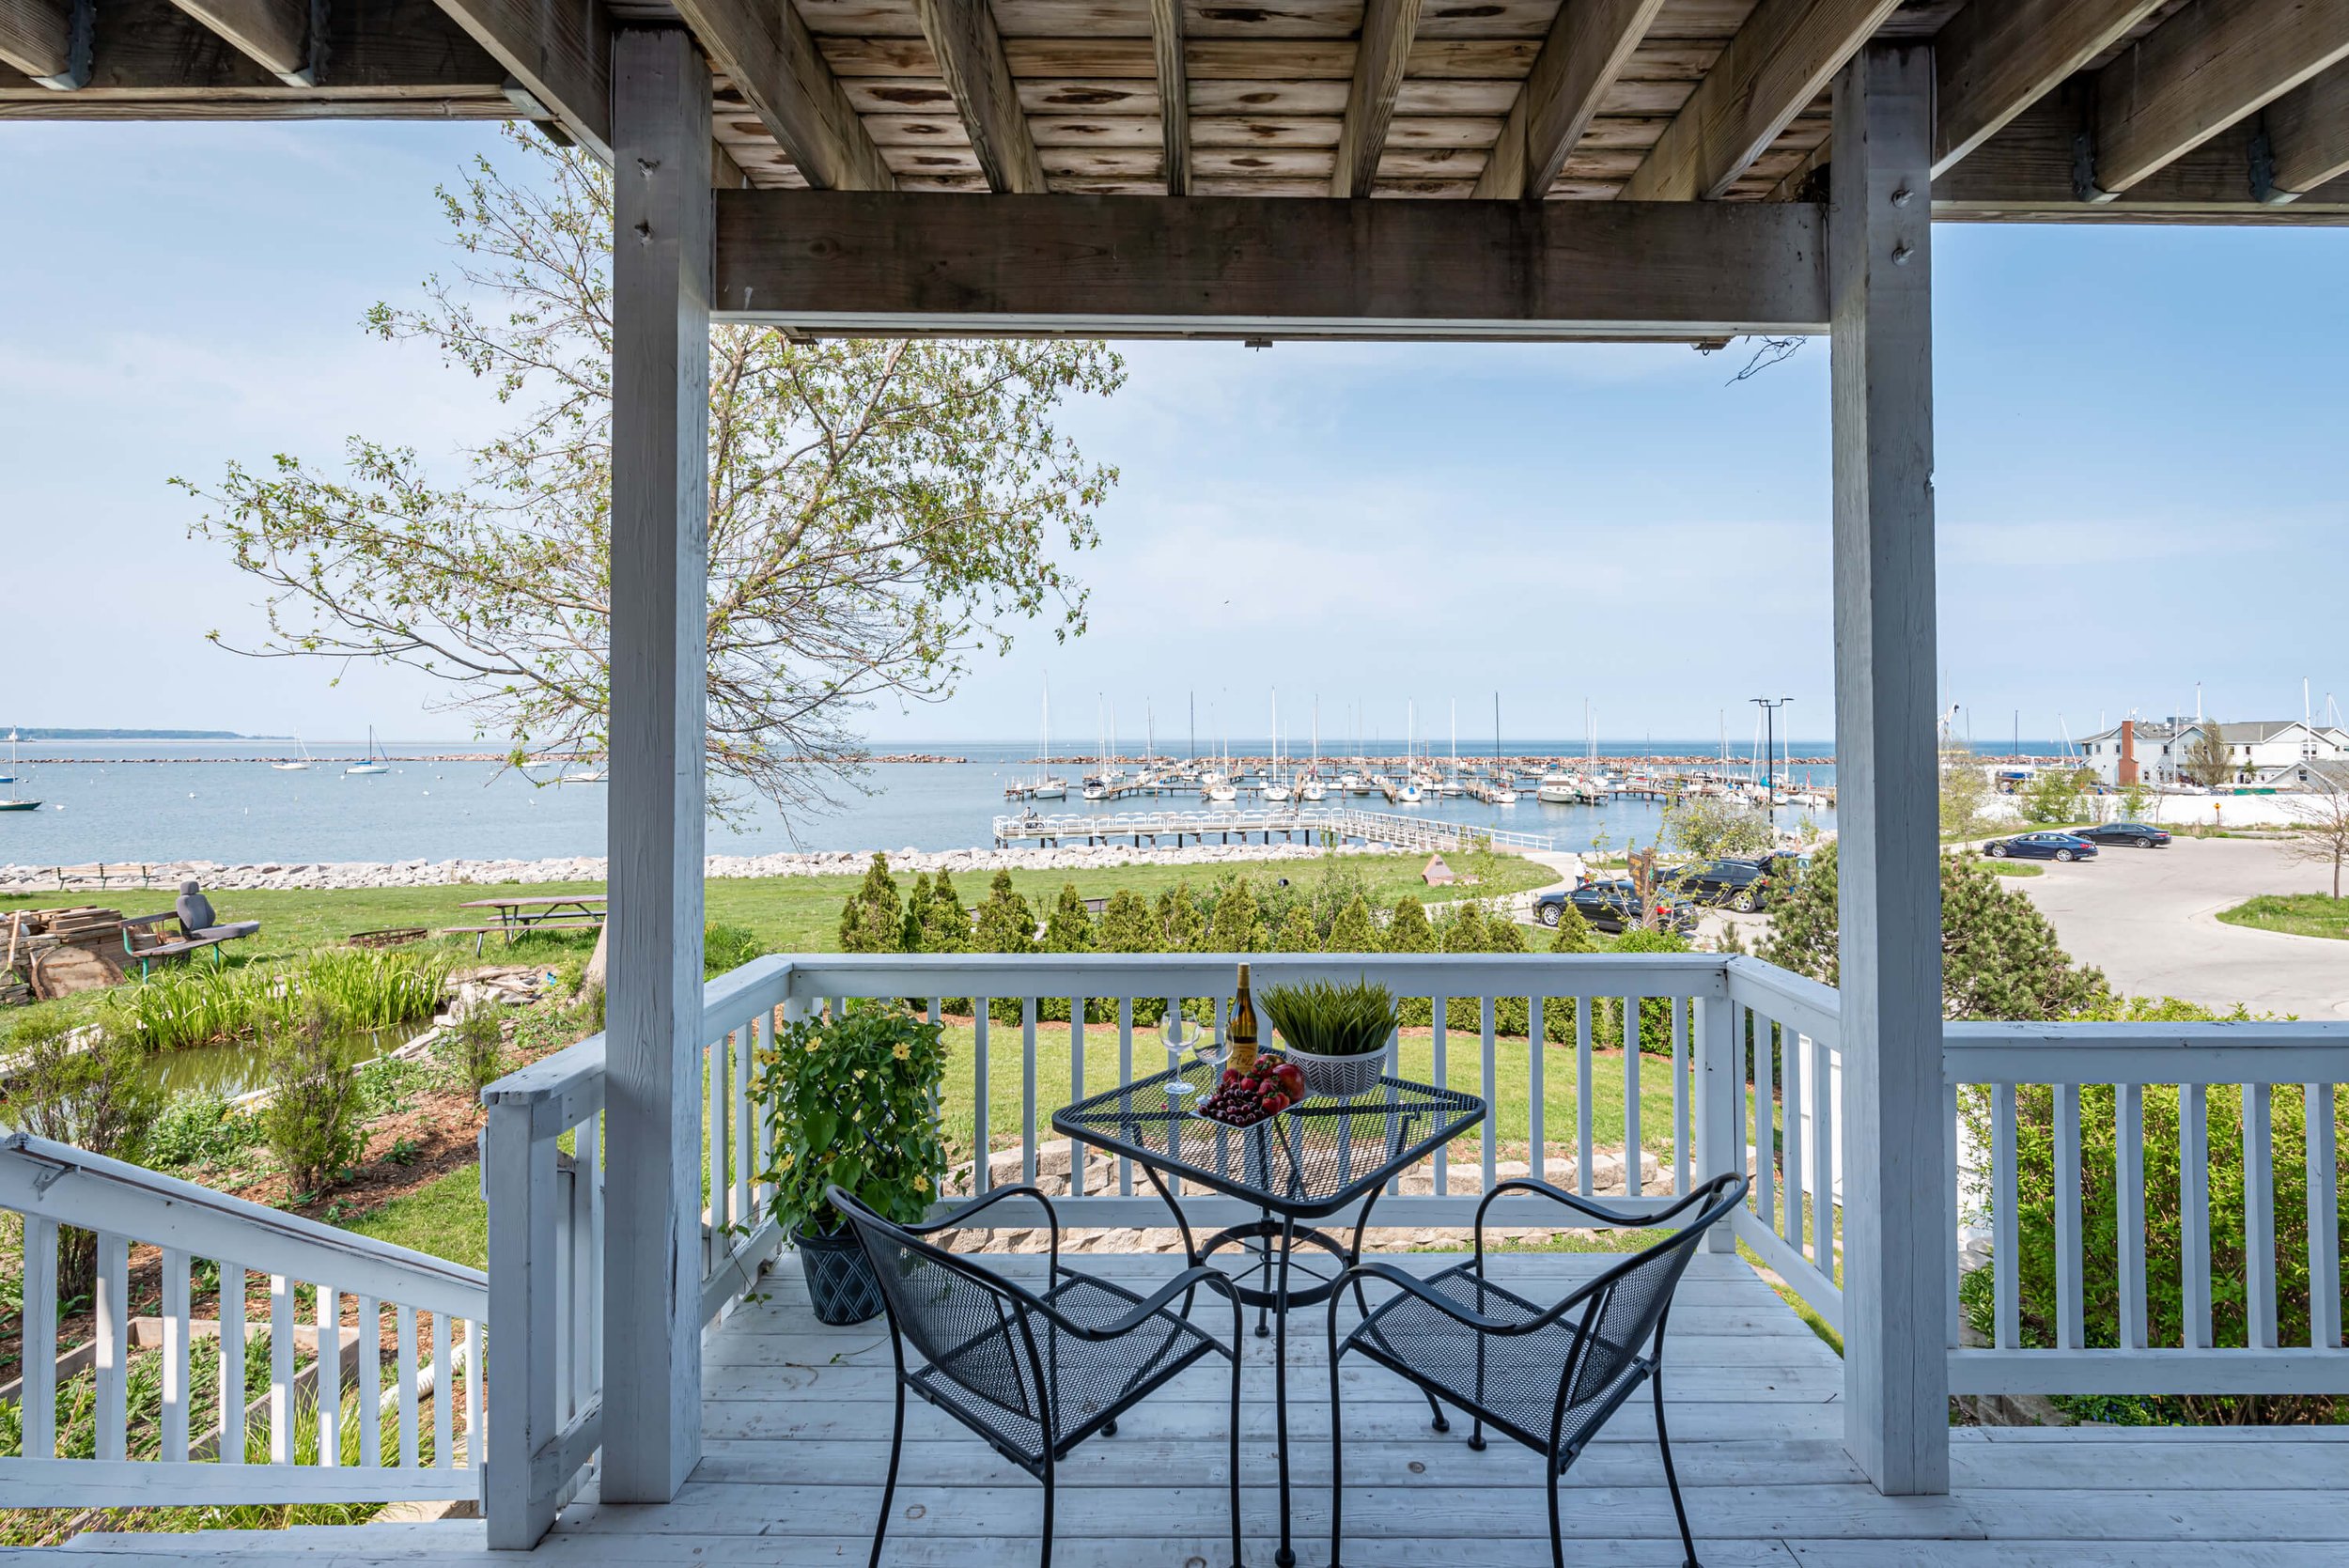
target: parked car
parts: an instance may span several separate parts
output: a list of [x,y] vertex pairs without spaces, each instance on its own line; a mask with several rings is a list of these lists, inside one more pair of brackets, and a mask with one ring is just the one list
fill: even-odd
[[1658,874],[1659,884],[1694,902],[1713,906],[1725,905],[1740,912],[1751,912],[1766,907],[1774,882],[1769,868],[1756,860],[1719,859],[1678,867]]
[[2068,831],[2043,831],[1991,842],[1984,846],[1984,854],[1998,858],[2050,859],[2066,862],[2093,858],[2098,852],[2096,844]]
[[2172,841],[2170,831],[2150,825],[2134,822],[2115,822],[2074,831],[2077,836],[2100,845],[2123,845],[2140,848],[2165,847]]
[[[1589,882],[1567,893],[1551,892],[1539,895],[1534,902],[1534,917],[1544,925],[1556,927],[1570,904],[1595,930],[1615,934],[1644,924],[1644,911],[1632,882],[1626,879]],[[1684,934],[1694,929],[1696,917],[1684,901],[1665,892],[1655,899],[1659,924]]]

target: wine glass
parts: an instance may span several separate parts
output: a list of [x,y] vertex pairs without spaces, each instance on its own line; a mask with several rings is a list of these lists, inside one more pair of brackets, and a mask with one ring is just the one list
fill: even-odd
[[1207,1037],[1207,1032],[1200,1025],[1184,1017],[1178,1008],[1171,1008],[1159,1032],[1161,1040],[1169,1054],[1169,1063],[1175,1075],[1168,1079],[1166,1089],[1171,1101],[1179,1102],[1184,1096],[1196,1093],[1196,1087],[1181,1074],[1183,1055],[1188,1051],[1197,1051]]

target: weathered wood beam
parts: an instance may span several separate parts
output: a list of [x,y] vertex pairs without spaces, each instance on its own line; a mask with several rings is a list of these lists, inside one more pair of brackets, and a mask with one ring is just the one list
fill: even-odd
[[697,39],[715,67],[725,73],[811,186],[827,189],[891,190],[896,182],[791,0],[672,0],[677,13]]
[[1564,0],[1517,98],[1472,194],[1492,199],[1539,199],[1547,192],[1663,4],[1663,0]]
[[2095,74],[2093,184],[2101,193],[2123,193],[2191,147],[2349,56],[2349,0],[2195,0]]
[[1367,0],[1330,184],[1331,196],[1361,197],[1371,194],[1419,22],[1421,0]]
[[2307,226],[2349,223],[2349,175],[2338,175],[2287,203],[2260,200],[2252,180],[2262,117],[2253,116],[2205,140],[2110,201],[2081,200],[2076,181],[2076,156],[2092,96],[2092,79],[2083,74],[2023,113],[1932,185],[1937,219],[1972,221],[2218,224]]
[[718,192],[718,311],[726,319],[763,321],[836,334],[1088,334],[1097,335],[1470,338],[1715,337],[1752,332],[1817,333],[1827,318],[1817,208],[1806,204],[1532,203],[1056,195],[1015,200],[755,190]]
[[1166,194],[1184,196],[1190,193],[1190,134],[1183,7],[1182,0],[1151,0],[1155,74],[1159,89]]
[[500,63],[523,91],[551,113],[567,133],[608,163],[611,160],[611,36],[608,13],[601,0],[438,0],[442,9]]
[[1941,174],[2101,54],[2161,4],[2163,0],[1969,0],[1935,37],[1937,102],[1933,172]]
[[1721,195],[1801,110],[1814,101],[1838,70],[1896,8],[1900,0],[1761,0],[1623,189],[1622,200],[1710,199]]
[[94,13],[93,0],[0,0],[0,59],[49,89],[72,90],[86,85],[89,70]]
[[2271,161],[2270,199],[2285,203],[2349,173],[2349,62],[2343,62],[2273,101],[2265,110],[2265,127]]
[[313,50],[310,0],[174,0],[180,8],[289,85],[309,86],[317,85],[319,58],[323,49]]
[[972,147],[992,192],[1013,194],[1043,194],[1049,186],[1017,91],[988,0],[914,0],[915,9],[967,131]]

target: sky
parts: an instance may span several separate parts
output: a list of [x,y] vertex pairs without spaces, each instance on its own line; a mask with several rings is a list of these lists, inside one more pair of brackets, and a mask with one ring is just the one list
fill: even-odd
[[[1067,645],[1033,628],[1004,659],[985,655],[949,702],[863,715],[874,743],[1034,737],[1048,679],[1058,747],[1088,749],[1109,706],[1124,737],[1179,737],[1193,702],[1202,740],[1268,735],[1275,691],[1290,745],[1303,744],[1316,702],[1323,740],[1403,734],[1490,736],[1496,693],[1511,737],[1599,736],[1750,739],[1756,696],[1793,697],[1781,723],[1805,740],[1832,735],[1827,360],[1823,339],[1741,382],[1750,345],[1705,356],[1683,346],[1128,345],[1123,391],[1062,410],[1062,429],[1122,477],[1099,517],[1101,545],[1069,564],[1093,591],[1089,635]],[[0,262],[0,725],[205,728],[324,737],[464,738],[469,721],[434,708],[433,686],[407,671],[241,659],[203,640],[257,633],[258,595],[218,545],[188,536],[202,505],[171,486],[289,453],[330,464],[353,433],[411,444],[440,474],[501,418],[486,389],[425,349],[384,345],[361,330],[369,304],[406,302],[452,260],[434,189],[502,142],[491,127],[422,124],[67,125],[0,122],[0,203],[18,237]],[[2339,477],[2349,416],[2349,231],[1937,225],[1934,238],[1941,697],[1976,738],[2078,737],[2124,714],[2205,709],[2225,719],[2280,718],[2349,693],[2349,492]]]

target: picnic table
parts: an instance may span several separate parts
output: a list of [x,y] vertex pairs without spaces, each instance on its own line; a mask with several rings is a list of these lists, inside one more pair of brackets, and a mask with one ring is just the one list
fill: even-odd
[[458,906],[461,908],[496,910],[495,923],[446,928],[443,934],[476,934],[476,956],[480,955],[488,934],[502,934],[508,946],[523,936],[541,931],[600,929],[606,922],[608,897],[604,894],[554,894],[467,901]]

